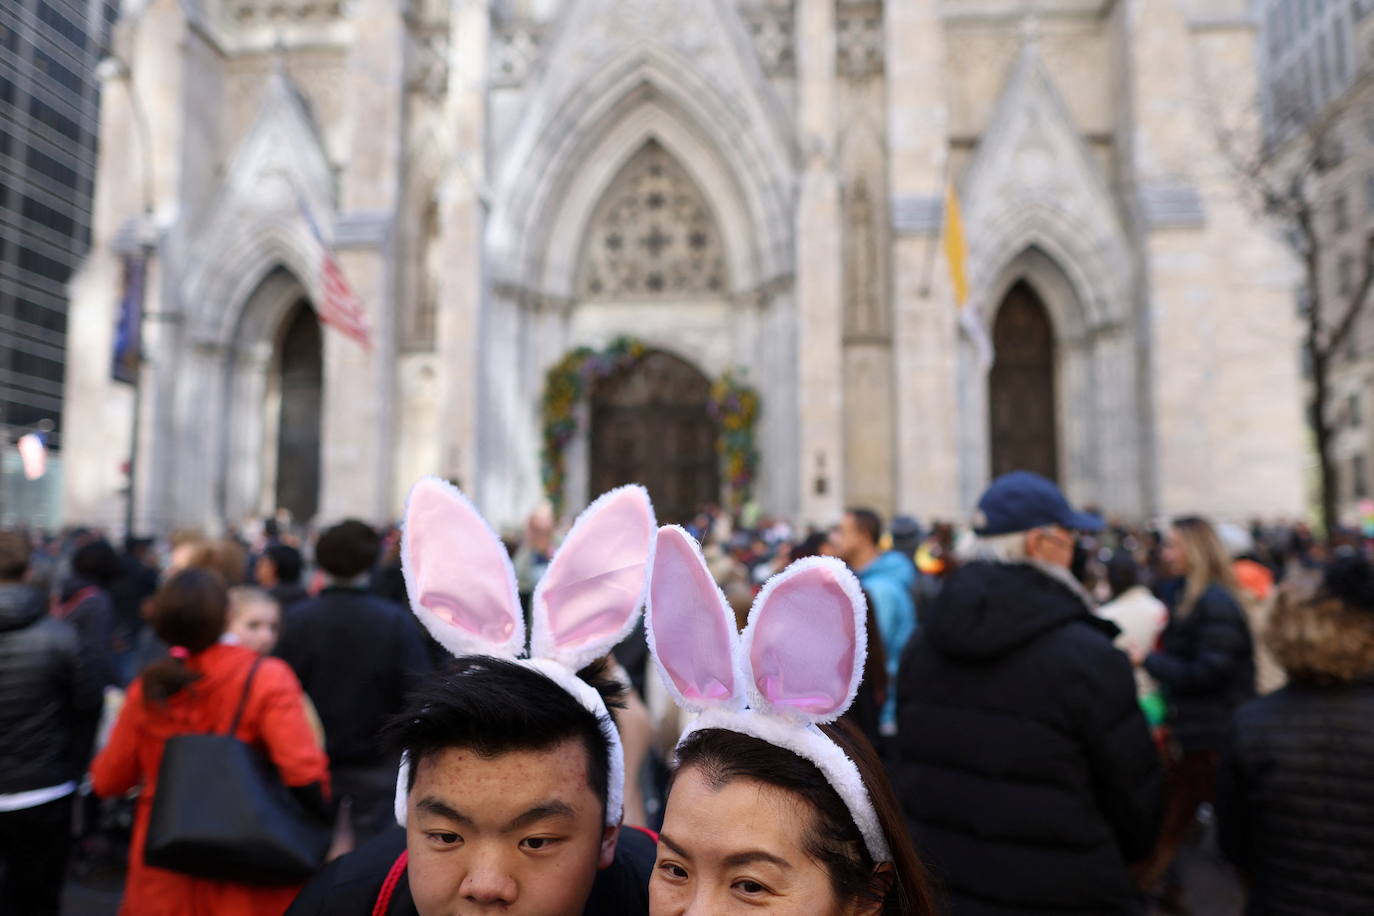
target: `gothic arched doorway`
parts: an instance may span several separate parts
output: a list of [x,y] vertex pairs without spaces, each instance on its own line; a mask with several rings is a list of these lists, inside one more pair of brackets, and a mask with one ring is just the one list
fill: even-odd
[[287,509],[297,522],[306,522],[316,515],[319,501],[322,386],[322,341],[319,321],[308,302],[300,301],[287,319],[279,350],[280,411],[277,430],[276,507]]
[[991,469],[994,478],[1013,470],[1028,470],[1058,480],[1058,432],[1056,410],[1056,365],[1054,328],[1041,298],[1027,282],[1019,281],[1011,288],[997,312],[993,333],[996,358],[989,377],[989,398]]
[[715,449],[716,427],[709,413],[710,380],[691,364],[664,351],[651,351],[631,367],[595,382],[590,399],[590,491],[594,495],[627,483],[642,483],[650,491],[660,523],[688,522],[704,504],[718,503],[720,495],[717,458]]

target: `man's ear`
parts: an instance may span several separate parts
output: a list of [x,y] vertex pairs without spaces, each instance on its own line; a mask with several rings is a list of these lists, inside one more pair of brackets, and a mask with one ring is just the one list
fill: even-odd
[[605,826],[603,833],[598,862],[598,869],[605,869],[613,863],[621,825]]

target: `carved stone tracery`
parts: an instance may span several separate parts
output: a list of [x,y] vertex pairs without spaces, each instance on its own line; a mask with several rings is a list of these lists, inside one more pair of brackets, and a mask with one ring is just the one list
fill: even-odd
[[524,84],[538,59],[543,45],[543,33],[538,25],[523,21],[511,21],[493,26],[489,64],[490,83],[493,87],[504,88],[517,87]]
[[703,196],[684,171],[661,146],[651,141],[635,154],[612,183],[592,219],[584,244],[578,283],[579,295],[584,298],[617,298],[680,294],[723,294],[728,288],[724,256],[713,215]]
[[884,68],[884,45],[883,14],[880,2],[860,4],[841,4],[836,12],[836,38],[837,70],[843,75],[852,79],[862,79],[881,74]]
[[741,10],[764,72],[771,77],[789,77],[795,75],[794,35],[795,21],[791,5],[758,5],[750,9]]
[[299,23],[325,23],[344,18],[348,4],[343,0],[226,0],[223,8],[225,17],[229,23],[241,25],[253,25]]

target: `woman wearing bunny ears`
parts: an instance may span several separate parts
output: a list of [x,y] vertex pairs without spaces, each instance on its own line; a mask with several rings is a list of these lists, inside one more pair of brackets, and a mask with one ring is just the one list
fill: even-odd
[[647,493],[634,485],[606,493],[584,512],[553,557],[533,596],[530,647],[526,658],[525,626],[510,560],[503,545],[467,499],[451,485],[430,477],[415,485],[408,502],[402,544],[403,570],[413,611],[441,645],[458,657],[411,698],[408,708],[388,728],[389,743],[402,755],[394,812],[401,826],[332,864],[305,888],[291,914],[426,916],[498,912],[515,916],[630,916],[648,913],[647,888],[655,843],[646,831],[621,826],[625,775],[621,738],[609,711],[624,687],[603,677],[605,655],[633,629],[644,601],[656,525]]
[[716,916],[755,911],[813,916],[876,916],[935,913],[923,869],[909,838],[897,802],[875,753],[859,733],[834,722],[851,705],[862,675],[866,653],[866,607],[858,581],[840,561],[819,557],[800,560],[769,581],[756,600],[742,637],[724,597],[715,586],[695,541],[681,527],[660,528],[653,557],[646,627],[654,660],[667,688],[681,707],[699,715],[680,741],[650,893],[651,916]]

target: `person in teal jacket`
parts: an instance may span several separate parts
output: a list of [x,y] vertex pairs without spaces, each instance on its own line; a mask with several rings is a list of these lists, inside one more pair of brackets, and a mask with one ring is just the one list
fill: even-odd
[[870,599],[885,653],[889,687],[883,704],[880,723],[883,732],[889,734],[895,732],[896,708],[895,684],[899,659],[916,626],[916,617],[912,590],[917,574],[911,558],[895,550],[884,551],[879,547],[883,531],[882,519],[876,512],[863,508],[848,509],[831,533],[828,541],[832,553],[841,559],[855,572]]

